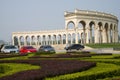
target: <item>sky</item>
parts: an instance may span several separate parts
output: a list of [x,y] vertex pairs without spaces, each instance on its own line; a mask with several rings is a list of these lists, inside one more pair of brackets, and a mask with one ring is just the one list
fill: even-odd
[[[13,32],[31,31],[49,30],[64,29],[65,27],[64,13],[65,11],[72,12],[76,9],[83,10],[87,10],[103,12],[112,14],[118,17],[118,20],[120,20],[120,0],[0,0],[0,40],[3,40],[9,42],[11,41],[12,33]],[[118,25],[119,29],[120,30],[120,25],[119,26]],[[120,33],[120,32],[119,30],[119,35]]]

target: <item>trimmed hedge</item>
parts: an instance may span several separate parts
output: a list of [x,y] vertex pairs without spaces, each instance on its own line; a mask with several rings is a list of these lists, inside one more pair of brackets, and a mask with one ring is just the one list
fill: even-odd
[[91,54],[74,54],[70,53],[72,54],[68,53],[66,54],[59,54],[49,55],[51,56],[47,55],[38,55],[30,57],[28,58],[73,58],[86,57],[91,57]]
[[81,71],[86,70],[92,67],[95,67],[96,65],[96,63],[92,62],[85,61],[75,60],[8,60],[10,61],[6,60],[0,60],[0,63],[25,63],[34,65],[38,65],[41,66],[41,69],[33,70],[26,71],[20,72],[17,73],[12,75],[0,78],[2,80],[40,80],[45,78],[46,77],[59,76],[57,75],[72,73]]
[[23,56],[27,56],[27,54],[22,55],[20,54],[14,54],[16,53],[13,54],[9,53],[11,54],[6,53],[8,54],[4,53],[1,54],[0,52],[0,59],[5,58],[18,57]]
[[[16,63],[18,64],[14,63],[0,63],[1,68],[0,73],[1,71],[0,76],[1,77],[14,74],[18,72],[24,71],[27,70],[40,69],[40,66],[36,66],[28,64],[20,64]],[[1,79],[0,78],[0,80],[1,80]]]
[[112,64],[102,63],[97,63],[97,66],[86,71],[79,72],[75,73],[69,74],[58,76],[51,78],[47,78],[44,80],[92,80],[103,79],[107,77],[120,76],[120,67],[116,65]]
[[9,66],[1,65],[0,63],[0,73],[4,73],[3,74],[7,71],[11,69],[10,68]]

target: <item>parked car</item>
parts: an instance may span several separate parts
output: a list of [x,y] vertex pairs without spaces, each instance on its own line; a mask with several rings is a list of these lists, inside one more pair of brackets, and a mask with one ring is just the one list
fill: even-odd
[[68,51],[69,50],[80,50],[84,49],[84,46],[80,44],[70,44],[72,45],[67,45],[64,49]]
[[49,53],[55,53],[55,50],[52,46],[48,45],[43,45],[42,47],[41,45],[38,51],[41,52],[49,52],[47,53],[51,52]]
[[4,53],[19,53],[19,50],[16,46],[12,45],[3,45],[2,49],[1,47],[1,52]]
[[20,54],[33,53],[37,52],[37,51],[34,47],[30,46],[24,46],[20,48]]

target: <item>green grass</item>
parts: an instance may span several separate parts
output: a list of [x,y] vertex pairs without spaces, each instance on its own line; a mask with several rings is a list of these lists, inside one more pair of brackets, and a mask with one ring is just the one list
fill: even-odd
[[87,44],[85,45],[93,48],[120,48],[120,43],[103,43],[101,44]]
[[0,77],[1,77],[14,74],[18,72],[27,70],[40,69],[40,66],[31,65],[29,64],[25,64],[11,63],[3,63],[1,64],[0,65],[1,66],[3,66],[1,67],[5,70],[2,72],[0,72]]
[[29,59],[27,58],[35,55],[35,53],[30,53],[26,56],[21,56],[17,57],[5,58],[0,59],[1,60],[22,60],[25,59],[23,60],[27,59]]

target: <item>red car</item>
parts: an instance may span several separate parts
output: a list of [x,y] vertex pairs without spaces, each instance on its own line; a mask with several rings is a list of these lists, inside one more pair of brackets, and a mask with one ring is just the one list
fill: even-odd
[[38,51],[33,47],[31,46],[23,46],[22,48],[21,46],[20,53],[20,54],[33,53]]

